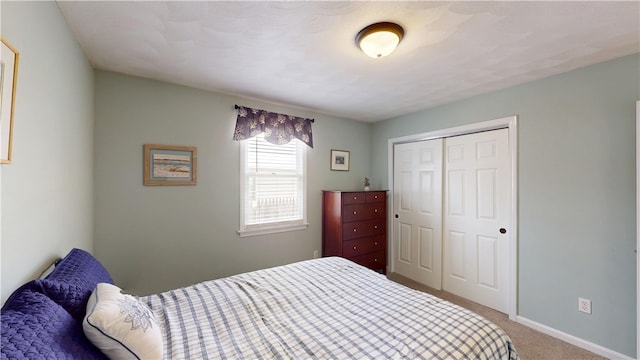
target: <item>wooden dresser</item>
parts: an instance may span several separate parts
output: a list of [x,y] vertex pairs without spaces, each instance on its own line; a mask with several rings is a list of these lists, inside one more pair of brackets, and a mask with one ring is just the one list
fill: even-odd
[[322,256],[341,256],[379,272],[386,273],[387,255],[387,240],[386,191],[325,191],[323,193],[322,242]]

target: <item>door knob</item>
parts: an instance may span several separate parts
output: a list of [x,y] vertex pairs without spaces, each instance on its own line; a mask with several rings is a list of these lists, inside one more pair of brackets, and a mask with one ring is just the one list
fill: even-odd
[[504,234],[508,231],[504,228],[500,228],[499,231],[501,234]]

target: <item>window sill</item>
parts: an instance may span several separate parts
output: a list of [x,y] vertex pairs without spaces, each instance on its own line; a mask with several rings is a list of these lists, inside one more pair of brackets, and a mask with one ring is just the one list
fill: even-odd
[[309,224],[305,223],[303,224],[277,226],[265,228],[245,230],[239,230],[238,233],[241,237],[245,237],[262,235],[293,231],[299,230],[303,230],[307,228]]

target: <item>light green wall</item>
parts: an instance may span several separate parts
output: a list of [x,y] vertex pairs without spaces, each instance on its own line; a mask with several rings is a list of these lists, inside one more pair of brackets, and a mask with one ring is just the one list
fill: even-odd
[[20,55],[14,120],[13,164],[2,165],[1,196],[1,274],[2,302],[20,285],[40,273],[47,264],[57,257],[65,255],[73,246],[91,250],[93,245],[93,134],[93,70],[71,33],[55,2],[2,2],[0,4],[2,37],[13,45]]
[[[153,293],[204,280],[310,258],[315,249],[321,250],[321,189],[360,188],[364,177],[370,175],[370,125],[275,105],[103,71],[96,71],[95,174],[95,253],[110,270],[117,284],[137,294]],[[308,229],[271,235],[239,238],[238,234],[240,189],[239,143],[232,140],[236,116],[235,104],[316,119],[313,125],[314,149],[308,150]],[[196,146],[198,153],[198,186],[143,186],[143,143]],[[351,151],[351,172],[329,171],[329,155],[332,148]]]
[[[635,183],[635,103],[640,97],[640,60],[637,54],[503,90],[374,124],[372,134],[373,175],[387,184],[387,142],[391,138],[516,115],[519,123],[518,145],[519,255],[518,280],[519,315],[529,319],[630,356],[635,356],[636,326]],[[586,315],[577,311],[577,297],[592,299],[593,315]]]

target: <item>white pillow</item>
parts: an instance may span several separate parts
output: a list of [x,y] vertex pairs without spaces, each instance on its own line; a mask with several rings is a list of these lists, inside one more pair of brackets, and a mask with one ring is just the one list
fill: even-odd
[[88,339],[107,356],[111,359],[163,359],[163,341],[162,334],[154,314],[141,302],[132,296],[121,293],[121,289],[114,285],[106,283],[99,283],[94,290],[88,301],[86,315],[83,322],[83,330]]

